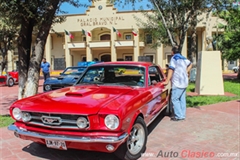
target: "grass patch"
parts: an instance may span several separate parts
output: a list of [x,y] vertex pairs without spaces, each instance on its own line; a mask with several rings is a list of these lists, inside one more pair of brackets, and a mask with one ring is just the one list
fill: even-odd
[[[219,103],[221,102],[225,102],[233,100],[240,99],[240,81],[238,80],[224,80],[224,91],[227,92],[237,95],[233,97],[225,96],[187,96],[186,103],[187,101],[187,107],[194,107],[206,105]],[[187,89],[187,92],[194,92],[195,88],[195,84],[193,83],[189,84],[189,85]]]
[[13,123],[15,121],[10,117],[12,116],[1,116],[0,114],[0,128],[3,127],[5,127]]

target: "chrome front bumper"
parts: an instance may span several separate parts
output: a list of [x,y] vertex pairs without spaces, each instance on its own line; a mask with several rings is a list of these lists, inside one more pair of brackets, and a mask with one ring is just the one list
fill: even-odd
[[13,131],[16,137],[24,136],[37,138],[41,139],[45,139],[58,140],[74,142],[85,143],[116,143],[123,142],[128,136],[127,132],[123,134],[118,137],[104,136],[94,136],[96,137],[90,136],[77,136],[59,135],[47,134],[34,132],[28,131],[25,129],[18,128],[16,125],[12,124],[13,125],[8,126],[8,130]]

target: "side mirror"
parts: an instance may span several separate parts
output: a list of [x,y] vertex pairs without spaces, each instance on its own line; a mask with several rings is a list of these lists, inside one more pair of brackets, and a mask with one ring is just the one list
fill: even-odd
[[60,73],[60,75],[63,75],[63,73]]

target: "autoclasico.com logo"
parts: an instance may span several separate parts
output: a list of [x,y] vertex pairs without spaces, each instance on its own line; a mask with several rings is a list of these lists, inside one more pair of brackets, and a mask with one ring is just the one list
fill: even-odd
[[204,158],[206,159],[219,157],[220,158],[226,157],[231,158],[238,158],[240,157],[240,153],[217,153],[210,151],[212,152],[201,150],[203,151],[195,151],[187,150],[183,150],[179,152],[171,151],[165,151],[161,150],[157,153],[153,153],[149,152],[142,153],[142,155],[140,156],[144,157],[167,158]]

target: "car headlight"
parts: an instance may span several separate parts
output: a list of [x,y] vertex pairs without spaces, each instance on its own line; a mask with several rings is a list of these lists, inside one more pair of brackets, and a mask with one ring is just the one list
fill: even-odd
[[51,89],[51,85],[45,85],[44,88],[46,91],[50,91]]
[[22,120],[23,122],[27,122],[31,120],[31,116],[30,113],[25,112],[23,113],[22,114]]
[[20,109],[18,108],[14,108],[12,112],[13,118],[17,119],[15,120],[20,120],[22,117],[22,113]]
[[85,128],[87,128],[89,123],[87,119],[88,118],[83,117],[79,117],[76,122],[77,126],[82,129]]
[[111,115],[107,115],[104,120],[106,127],[112,130],[114,130],[118,128],[119,124],[119,120],[117,116],[110,114]]

